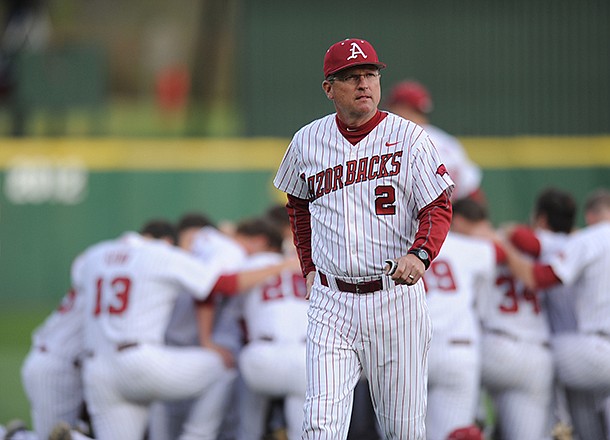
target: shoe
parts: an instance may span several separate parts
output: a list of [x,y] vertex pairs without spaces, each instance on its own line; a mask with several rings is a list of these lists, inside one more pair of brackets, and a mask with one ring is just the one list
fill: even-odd
[[64,422],[58,422],[54,427],[50,435],[49,436],[48,440],[72,440],[73,438],[71,432],[71,426]]
[[559,422],[554,425],[552,432],[552,439],[557,440],[572,440],[573,436],[572,427],[564,422]]
[[14,419],[7,424],[5,428],[5,433],[3,439],[6,440],[16,440],[27,432],[27,427],[24,421],[19,419]]

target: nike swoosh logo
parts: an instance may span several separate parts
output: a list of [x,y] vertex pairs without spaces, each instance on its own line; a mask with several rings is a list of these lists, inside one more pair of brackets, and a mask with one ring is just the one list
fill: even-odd
[[397,142],[387,142],[386,141],[385,146],[390,147],[398,144],[399,143],[401,142],[399,141]]

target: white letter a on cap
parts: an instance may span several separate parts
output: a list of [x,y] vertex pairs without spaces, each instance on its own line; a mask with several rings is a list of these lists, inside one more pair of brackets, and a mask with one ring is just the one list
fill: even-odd
[[368,57],[358,45],[356,42],[352,42],[350,52],[351,50],[351,55],[346,59],[348,60],[357,58],[359,54],[363,56],[364,59],[368,58]]

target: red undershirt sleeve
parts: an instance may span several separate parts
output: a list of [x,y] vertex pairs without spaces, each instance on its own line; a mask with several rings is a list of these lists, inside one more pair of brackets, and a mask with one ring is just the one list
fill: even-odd
[[507,256],[505,251],[498,243],[494,243],[495,252],[496,258],[496,264],[503,264],[507,262]]
[[538,288],[543,289],[549,288],[562,283],[560,279],[556,276],[551,266],[545,264],[535,263],[533,268],[534,276],[535,281]]
[[305,199],[301,199],[288,194],[288,201],[286,205],[290,221],[290,224],[296,249],[303,275],[305,277],[308,273],[316,270],[315,266],[312,260],[311,245],[311,228],[309,206],[309,201]]
[[520,225],[513,230],[509,238],[512,244],[518,249],[536,258],[540,257],[541,249],[541,245],[533,230],[526,226]]
[[419,224],[412,248],[411,249],[423,248],[427,251],[431,261],[437,256],[450,228],[452,215],[452,208],[449,196],[445,190],[439,197],[419,211],[418,216]]
[[216,296],[221,295],[228,296],[232,296],[238,294],[238,274],[234,273],[232,274],[227,274],[219,276],[216,283],[207,298],[203,300],[197,300],[196,302],[200,304],[209,304],[213,302]]

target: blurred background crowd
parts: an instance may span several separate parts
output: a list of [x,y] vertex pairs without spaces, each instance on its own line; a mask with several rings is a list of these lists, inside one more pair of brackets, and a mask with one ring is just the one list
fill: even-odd
[[[323,99],[309,92],[322,80],[320,55],[332,41],[357,34],[375,40],[383,57],[392,62],[382,81],[386,86],[408,76],[422,80],[433,90],[437,103],[434,117],[449,131],[464,136],[532,134],[541,135],[585,135],[607,133],[610,63],[607,56],[610,37],[608,3],[598,0],[576,3],[566,0],[530,2],[523,0],[506,3],[475,1],[465,3],[442,0],[431,5],[418,1],[390,2],[380,5],[365,1],[312,3],[234,0],[153,0],[145,1],[7,0],[3,1],[2,74],[3,103],[13,109],[13,122],[4,114],[2,130],[3,134],[38,135],[51,132],[56,134],[222,136],[288,136],[304,120],[311,119],[327,108]],[[57,120],[50,126],[41,120],[43,109]]]

